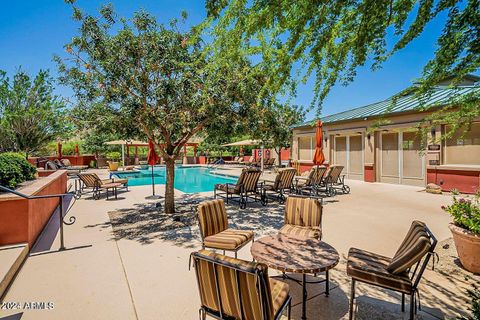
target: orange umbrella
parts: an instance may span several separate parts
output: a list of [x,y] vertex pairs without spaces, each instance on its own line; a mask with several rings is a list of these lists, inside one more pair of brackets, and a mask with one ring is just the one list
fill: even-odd
[[79,148],[78,144],[75,144],[74,149],[75,156],[77,156],[78,158],[79,154]]
[[322,122],[319,120],[317,120],[316,127],[316,145],[315,154],[313,159],[313,163],[318,166],[323,164],[325,160],[325,157],[323,151],[323,143]]
[[152,186],[153,196],[155,196],[155,191],[154,172],[154,165],[159,162],[160,158],[157,153],[156,153],[154,144],[152,140],[150,139],[149,138],[148,147],[149,147],[147,157],[147,161],[150,166],[151,164],[152,180]]
[[57,156],[60,160],[61,159],[63,155],[62,154],[62,146],[61,142],[57,142]]

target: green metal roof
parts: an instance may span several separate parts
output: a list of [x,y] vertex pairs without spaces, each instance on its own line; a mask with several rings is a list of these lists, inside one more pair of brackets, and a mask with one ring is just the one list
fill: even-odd
[[[444,106],[450,104],[457,98],[464,95],[475,92],[480,93],[480,86],[476,85],[472,86],[465,86],[452,88],[450,87],[438,87],[431,92],[420,97],[413,94],[402,96],[393,96],[383,101],[371,104],[346,111],[322,117],[321,116],[322,123],[330,123],[353,120],[366,119],[382,115],[389,115],[406,112],[413,111],[419,108],[438,107]],[[295,126],[292,128],[314,125],[314,119]]]

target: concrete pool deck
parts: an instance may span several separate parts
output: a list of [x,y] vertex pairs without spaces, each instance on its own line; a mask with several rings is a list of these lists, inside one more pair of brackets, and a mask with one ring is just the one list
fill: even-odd
[[[160,218],[140,214],[142,208],[154,206],[155,200],[147,199],[151,194],[151,186],[131,187],[129,192],[119,194],[119,200],[93,200],[87,196],[78,200],[69,214],[76,216],[77,222],[71,226],[64,226],[67,251],[57,252],[58,237],[49,251],[30,256],[4,299],[5,302],[54,302],[53,310],[0,310],[0,319],[198,319],[199,298],[194,272],[188,270],[188,259],[191,252],[200,249],[199,233],[196,226],[161,231],[155,222]],[[440,242],[451,237],[448,227],[451,218],[440,209],[441,205],[450,203],[450,196],[425,194],[421,188],[386,184],[349,181],[352,190],[351,194],[337,196],[324,202],[323,240],[337,248],[342,260],[332,272],[332,290],[329,299],[321,295],[322,285],[310,287],[307,308],[309,319],[347,319],[350,280],[345,273],[345,260],[349,247],[356,247],[392,257],[414,219],[425,221]],[[423,311],[419,313],[419,319],[451,319],[464,312],[467,308],[465,290],[468,285],[460,273],[445,274],[428,269],[422,282],[421,291]],[[256,238],[276,232],[283,222],[283,206],[274,203],[267,206],[253,205],[242,211],[235,205],[227,206],[231,227],[254,229]],[[406,319],[407,315],[400,312],[399,295],[369,286],[358,285],[357,319]],[[137,211],[140,219],[146,219],[142,225],[125,223],[121,233],[115,233],[111,221],[112,213]],[[300,287],[291,282],[293,300],[293,319],[300,319]],[[188,197],[204,199],[212,196],[212,192],[189,195],[177,191],[177,198]],[[239,258],[252,260],[248,246],[239,252]],[[157,192],[163,195],[164,187],[158,184]],[[228,169],[231,174],[238,169]],[[107,171],[97,171],[105,176]]]

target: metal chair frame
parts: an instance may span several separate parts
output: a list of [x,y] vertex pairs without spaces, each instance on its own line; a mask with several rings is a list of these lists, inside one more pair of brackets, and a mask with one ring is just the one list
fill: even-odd
[[[260,297],[263,319],[269,319],[268,311],[264,306],[266,305],[265,301],[267,294],[264,289],[266,288],[264,273],[260,270],[256,269],[255,272],[248,271],[225,261],[218,261],[211,258],[202,256],[203,257],[196,256],[196,254],[192,252],[190,259],[193,257],[194,264],[199,292],[200,296],[201,294],[200,275],[198,270],[195,266],[198,259],[206,260],[214,265],[215,287],[217,295],[217,302],[219,307],[219,311],[214,310],[202,305],[199,310],[199,319],[205,320],[207,315],[219,320],[236,320],[232,317],[224,314],[218,279],[217,266],[224,266],[235,270],[235,277],[238,294],[238,300],[240,304],[239,309],[241,312],[240,318],[241,320],[245,319],[242,303],[242,294],[240,288],[240,272],[246,273],[254,275],[263,282],[261,285],[257,285],[258,292]],[[287,316],[288,320],[291,319],[291,298],[290,294],[283,304],[274,316],[274,320],[280,320],[281,316],[287,307]],[[261,282],[257,281],[258,284]]]
[[[415,265],[416,266],[407,270],[408,273],[412,282],[412,288],[409,294],[410,296],[410,314],[409,319],[413,320],[414,316],[417,312],[417,301],[416,294],[418,297],[418,309],[422,310],[421,309],[419,296],[418,285],[428,264],[430,257],[434,255],[434,251],[437,243],[437,239],[435,237],[431,232],[427,226],[425,226],[425,230],[430,238],[431,246],[429,250]],[[400,291],[377,284],[367,282],[361,279],[357,279],[352,277],[351,292],[349,310],[349,319],[351,320],[353,317],[353,306],[355,298],[355,285],[356,281],[380,287],[394,291],[402,293],[402,303],[401,301],[402,312],[406,311],[405,310],[405,293]]]

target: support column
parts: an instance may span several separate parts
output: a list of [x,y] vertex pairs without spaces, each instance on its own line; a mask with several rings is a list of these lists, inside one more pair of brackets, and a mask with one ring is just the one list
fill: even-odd
[[187,148],[185,144],[183,147],[183,164],[188,164],[187,154],[186,150],[187,152]]
[[194,163],[196,164],[198,163],[197,158],[197,145],[194,145]]
[[[129,149],[130,151],[130,147],[127,143],[126,148],[126,154],[127,156],[126,157],[128,163],[130,159],[130,154]],[[127,165],[125,162],[124,165]]]
[[138,165],[139,161],[138,154],[138,146],[135,146],[135,162],[134,160],[135,165]]

